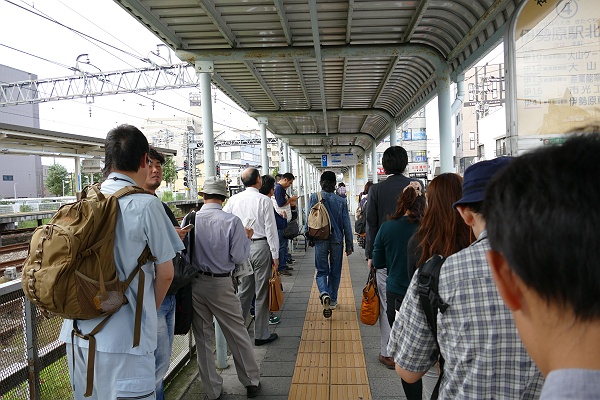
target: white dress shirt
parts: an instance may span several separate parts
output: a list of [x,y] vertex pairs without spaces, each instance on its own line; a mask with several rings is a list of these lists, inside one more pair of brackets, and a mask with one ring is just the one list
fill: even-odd
[[252,239],[266,238],[270,248],[273,259],[278,259],[279,245],[278,235],[275,218],[273,210],[273,204],[270,198],[262,194],[255,187],[247,187],[245,190],[229,198],[222,210],[233,214],[239,217],[242,221],[246,218],[255,218],[252,228],[254,232]]

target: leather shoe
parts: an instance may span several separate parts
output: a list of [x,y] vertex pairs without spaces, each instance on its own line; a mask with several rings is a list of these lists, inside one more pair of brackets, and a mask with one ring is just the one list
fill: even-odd
[[286,270],[282,270],[278,272],[280,273],[278,274],[288,276],[292,276],[292,273],[290,271]]
[[290,271],[294,270],[294,268],[289,266],[287,266],[285,270]]
[[383,364],[389,369],[395,369],[395,363],[392,357],[385,357],[380,354],[378,358],[379,362]]
[[251,385],[246,387],[247,391],[247,398],[253,398],[258,396],[258,394],[260,387],[260,382],[259,385]]
[[266,339],[255,339],[255,346],[262,346],[262,345],[270,343],[276,340],[278,337],[277,333],[273,333]]

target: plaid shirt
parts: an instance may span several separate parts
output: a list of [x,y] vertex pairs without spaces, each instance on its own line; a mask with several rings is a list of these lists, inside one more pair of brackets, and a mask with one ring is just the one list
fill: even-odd
[[[446,260],[441,270],[439,282],[439,295],[449,306],[444,314],[438,313],[438,339],[442,354],[446,361],[443,379],[440,389],[440,399],[536,399],[540,395],[543,379],[537,368],[524,349],[510,312],[505,306],[496,288],[484,255],[490,248],[485,230],[478,240],[469,247],[453,255]],[[427,371],[435,362],[436,343],[420,303],[417,290],[417,274],[415,274],[392,329],[388,345],[388,351],[398,365],[407,371],[418,372]]]

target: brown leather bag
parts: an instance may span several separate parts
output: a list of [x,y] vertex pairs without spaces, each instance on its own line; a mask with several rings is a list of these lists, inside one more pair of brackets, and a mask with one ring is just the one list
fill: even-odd
[[375,268],[371,268],[369,272],[367,283],[363,290],[362,302],[360,312],[360,321],[366,325],[374,325],[378,320],[380,308],[380,303],[376,280],[376,272]]
[[269,301],[270,311],[273,312],[279,311],[283,303],[284,299],[283,288],[279,272],[273,271],[270,279],[269,280]]

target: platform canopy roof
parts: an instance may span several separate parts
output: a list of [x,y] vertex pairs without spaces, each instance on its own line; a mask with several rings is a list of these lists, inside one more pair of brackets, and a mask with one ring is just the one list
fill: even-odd
[[454,80],[500,42],[511,17],[523,0],[416,0],[410,1],[366,0],[114,0],[178,54],[179,58],[192,63],[212,61],[214,66],[212,81],[253,117],[268,117],[268,130],[287,142],[309,161],[317,164],[324,149],[361,155],[389,135],[391,129],[409,118],[437,94],[438,79],[448,76]]

